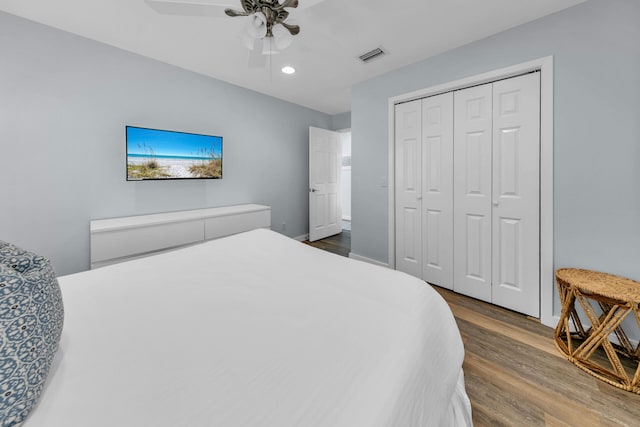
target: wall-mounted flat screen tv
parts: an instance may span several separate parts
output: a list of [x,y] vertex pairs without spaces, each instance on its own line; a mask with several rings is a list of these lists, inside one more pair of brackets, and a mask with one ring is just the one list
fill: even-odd
[[127,181],[154,180],[193,179],[222,179],[222,137],[172,131],[126,126],[127,174]]

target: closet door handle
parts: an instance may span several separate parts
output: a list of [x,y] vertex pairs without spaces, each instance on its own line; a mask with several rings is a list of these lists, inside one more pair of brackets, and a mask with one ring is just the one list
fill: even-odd
[[422,196],[418,196],[416,199],[416,200],[421,201],[422,200]]
[[498,207],[499,206],[499,202],[496,200],[494,200],[492,204],[493,204],[494,207]]

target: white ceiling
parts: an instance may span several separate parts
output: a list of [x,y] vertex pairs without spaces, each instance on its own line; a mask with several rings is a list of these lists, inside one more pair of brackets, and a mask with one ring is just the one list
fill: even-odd
[[[248,52],[238,37],[244,23],[242,19],[229,17],[160,15],[141,0],[0,0],[0,10],[228,82],[330,114],[350,111],[350,88],[356,83],[583,2],[584,0],[325,0],[303,10],[291,10],[289,21],[301,25],[301,31],[287,50],[272,57],[272,63],[262,70],[247,67]],[[361,63],[356,56],[381,45],[390,54],[367,64]],[[293,76],[285,76],[279,71],[284,64],[293,65],[299,71]],[[298,0],[303,7],[305,0]]]

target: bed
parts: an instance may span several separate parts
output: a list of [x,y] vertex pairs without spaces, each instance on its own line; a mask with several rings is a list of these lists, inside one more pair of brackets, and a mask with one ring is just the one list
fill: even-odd
[[58,278],[66,311],[61,341],[38,403],[24,423],[24,427],[229,426],[471,426],[471,409],[464,387],[462,364],[465,351],[454,319],[445,301],[426,283],[402,273],[327,253],[263,228],[154,256]]

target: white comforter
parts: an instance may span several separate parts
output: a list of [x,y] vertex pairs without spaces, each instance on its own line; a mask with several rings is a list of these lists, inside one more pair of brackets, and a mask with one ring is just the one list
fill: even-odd
[[285,426],[439,426],[451,424],[452,405],[463,359],[462,341],[450,310],[440,296],[422,281],[401,273],[326,253],[266,230],[257,230],[177,251],[60,278],[66,313],[61,348],[40,402],[24,427],[225,426]]

